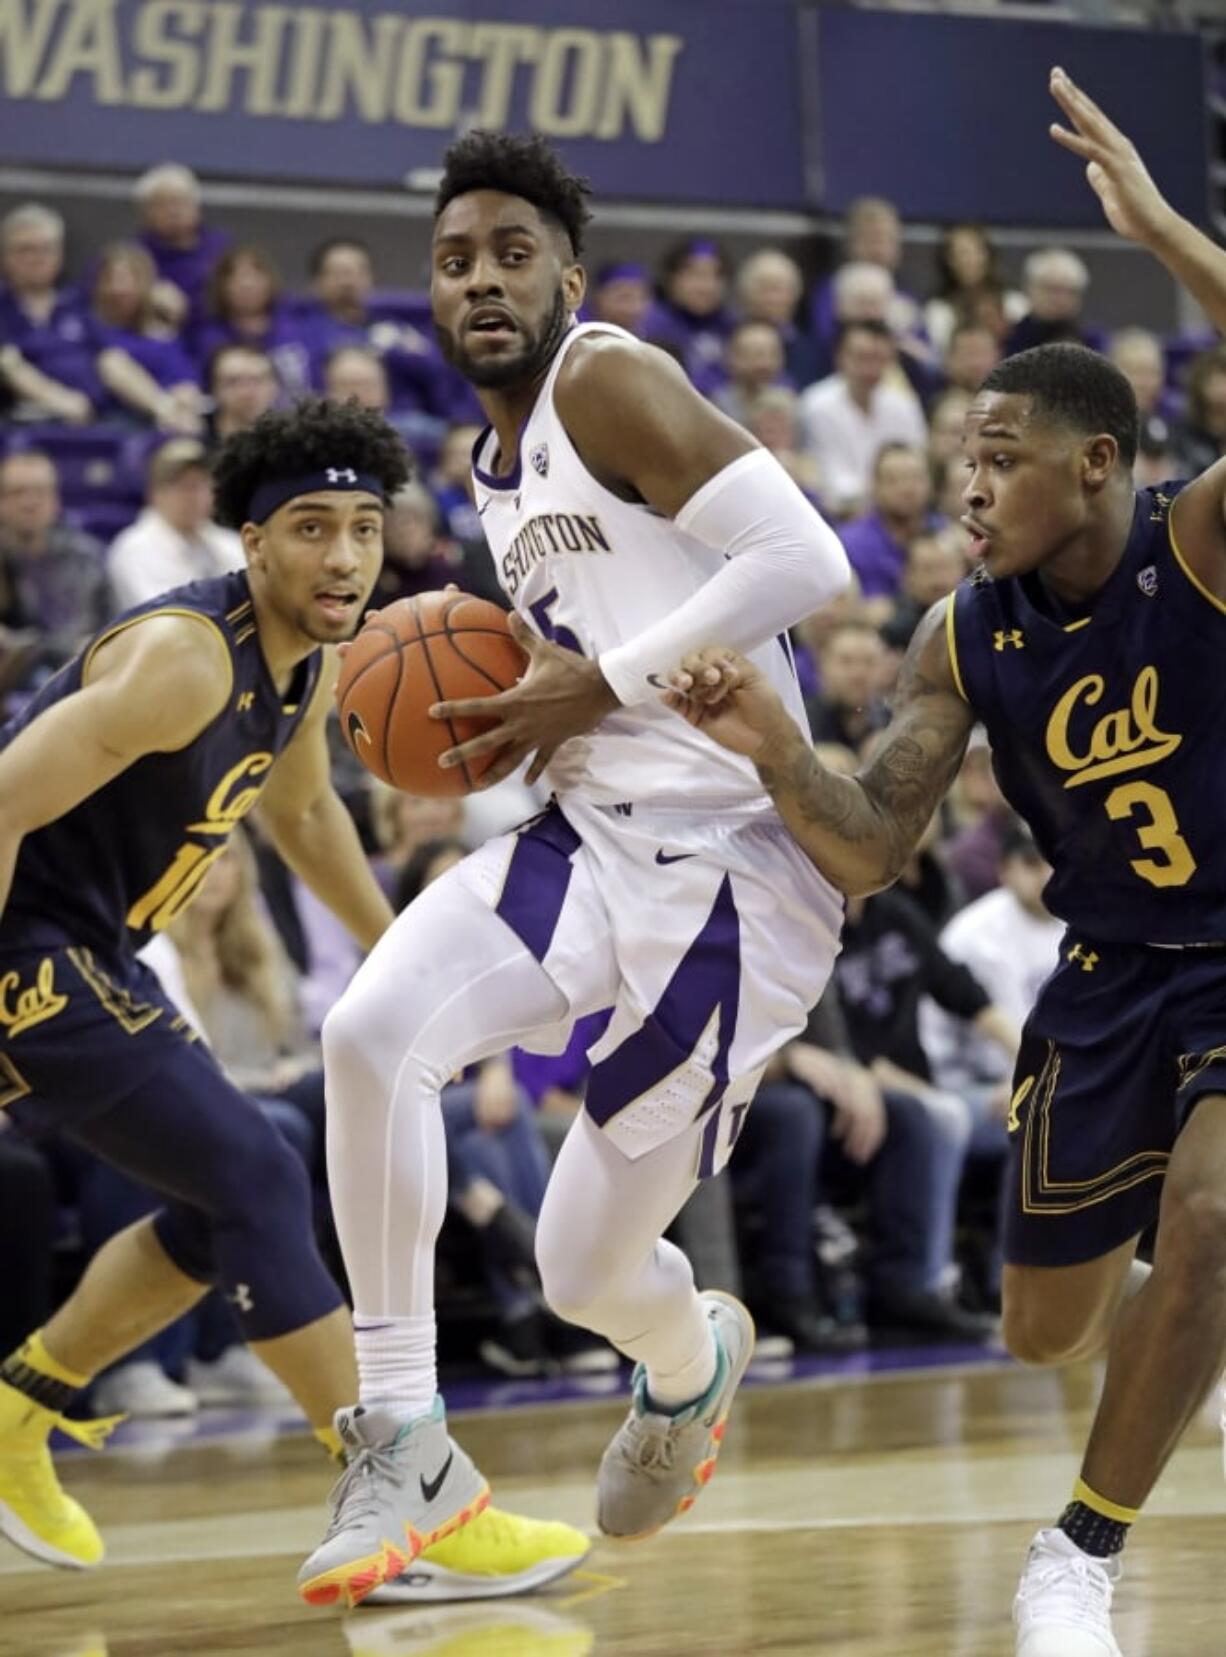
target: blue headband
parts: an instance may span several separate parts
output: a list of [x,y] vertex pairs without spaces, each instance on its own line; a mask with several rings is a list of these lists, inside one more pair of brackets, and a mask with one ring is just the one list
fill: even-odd
[[251,497],[246,516],[252,523],[263,524],[280,507],[296,497],[317,493],[339,491],[351,493],[364,492],[373,494],[382,502],[384,498],[383,486],[376,476],[348,467],[325,467],[310,473],[269,479],[260,484]]

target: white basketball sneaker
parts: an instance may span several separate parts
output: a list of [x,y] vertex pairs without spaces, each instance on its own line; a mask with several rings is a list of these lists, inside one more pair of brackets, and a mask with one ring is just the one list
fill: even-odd
[[1099,1559],[1083,1553],[1061,1530],[1041,1530],[1032,1542],[1014,1604],[1014,1618],[1017,1628],[1017,1657],[1123,1657],[1111,1628],[1110,1612],[1114,1588],[1122,1570],[1120,1558]]

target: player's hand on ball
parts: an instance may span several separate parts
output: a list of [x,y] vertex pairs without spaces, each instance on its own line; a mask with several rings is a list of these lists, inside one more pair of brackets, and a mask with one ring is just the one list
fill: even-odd
[[498,721],[490,730],[440,755],[439,763],[445,769],[496,751],[498,756],[483,773],[478,787],[487,788],[515,772],[529,755],[536,754],[525,778],[530,783],[535,782],[560,744],[593,728],[620,703],[595,662],[539,636],[514,613],[509,618],[510,633],[528,655],[528,666],[518,684],[494,696],[438,703],[430,709],[432,719],[473,718]]
[[781,722],[791,724],[784,705],[758,668],[744,656],[725,647],[713,646],[688,654],[669,679],[670,689],[664,697],[667,705],[725,749],[753,758],[763,751],[780,729]]
[[1053,123],[1049,129],[1052,139],[1087,161],[1086,178],[1101,200],[1108,222],[1119,235],[1144,245],[1152,241],[1175,215],[1149,174],[1135,146],[1061,68],[1053,68],[1050,79],[1050,92],[1075,130]]

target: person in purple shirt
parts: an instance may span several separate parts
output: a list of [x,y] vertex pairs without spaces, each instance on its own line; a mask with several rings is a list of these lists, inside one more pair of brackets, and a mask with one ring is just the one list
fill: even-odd
[[158,327],[154,305],[156,269],[147,249],[134,242],[116,242],[104,249],[94,272],[91,297],[91,318],[94,337],[102,350],[121,350],[131,362],[121,383],[111,388],[128,408],[156,423],[160,428],[196,435],[203,429],[202,400],[195,367],[180,342]]
[[728,273],[726,259],[716,242],[699,239],[677,245],[666,257],[661,268],[660,283],[661,295],[647,316],[644,338],[670,351],[682,362],[694,383],[705,392],[719,379],[723,352],[734,321],[725,306]]
[[926,455],[921,450],[897,443],[887,443],[877,452],[872,475],[872,511],[841,526],[839,532],[866,601],[883,601],[867,605],[878,621],[889,615],[901,584],[909,547],[918,536],[941,526],[941,521],[932,511],[932,475]]
[[64,254],[64,221],[57,212],[38,204],[27,204],[10,211],[0,224],[0,270],[5,286],[0,295],[0,381],[14,398],[37,414],[78,424],[88,423],[107,397],[98,369],[97,348],[84,307],[76,294],[60,286]]
[[326,349],[324,337],[310,319],[301,317],[282,297],[280,274],[269,252],[255,243],[230,247],[215,264],[206,292],[207,317],[195,334],[195,354],[200,362],[207,362],[222,345],[238,343],[256,346],[271,358],[283,388],[293,396],[309,391],[318,378],[317,358],[321,349]]
[[605,322],[622,328],[639,338],[644,338],[652,305],[652,290],[649,276],[644,266],[631,262],[605,264],[598,271],[590,292],[585,319]]
[[200,185],[194,173],[185,166],[169,162],[150,169],[136,183],[134,194],[140,214],[140,240],[152,257],[159,277],[154,301],[161,321],[174,328],[197,325],[203,318],[205,291],[212,269],[232,240],[227,233],[203,223]]

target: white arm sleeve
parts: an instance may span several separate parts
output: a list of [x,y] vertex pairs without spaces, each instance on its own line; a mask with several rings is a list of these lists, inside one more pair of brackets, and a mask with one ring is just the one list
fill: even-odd
[[772,454],[757,448],[721,470],[689,499],[675,518],[678,529],[727,555],[729,561],[702,587],[673,612],[630,640],[606,651],[598,658],[601,671],[623,706],[648,701],[659,694],[661,677],[673,671],[687,652],[716,643],[749,652],[800,621],[848,586],[850,568],[841,542]]

